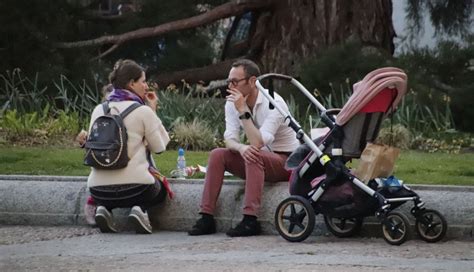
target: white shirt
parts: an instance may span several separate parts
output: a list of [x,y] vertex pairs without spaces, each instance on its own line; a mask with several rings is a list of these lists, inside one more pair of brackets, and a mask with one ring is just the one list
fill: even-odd
[[[259,91],[257,96],[256,103],[251,113],[254,124],[260,131],[264,145],[271,151],[280,152],[292,152],[299,146],[299,142],[296,138],[296,133],[284,123],[284,117],[276,108],[272,110],[269,109],[269,100]],[[224,133],[224,139],[226,140],[231,139],[237,142],[240,142],[240,133],[243,128],[242,126],[242,122],[239,118],[240,114],[236,109],[234,103],[228,101],[225,105],[225,115],[226,129]],[[289,112],[287,105],[281,96],[275,93],[274,95],[274,99],[277,105],[286,112]],[[268,89],[263,91],[268,93]]]

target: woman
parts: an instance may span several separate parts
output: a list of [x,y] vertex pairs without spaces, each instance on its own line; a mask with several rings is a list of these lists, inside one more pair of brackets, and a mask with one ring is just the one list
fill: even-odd
[[[134,103],[145,105],[137,108],[127,115],[123,120],[128,135],[127,148],[129,160],[128,165],[124,168],[113,170],[108,170],[92,168],[87,184],[92,197],[97,204],[95,219],[97,224],[102,232],[118,232],[113,219],[112,209],[119,207],[124,208],[131,207],[129,219],[134,226],[137,233],[152,233],[152,227],[146,210],[166,198],[166,190],[172,197],[172,193],[165,179],[161,178],[153,163],[150,152],[160,153],[164,151],[169,141],[169,136],[156,114],[157,103],[158,99],[155,93],[148,91],[144,69],[132,60],[118,60],[109,76],[109,80],[113,87],[106,99],[113,114],[119,114]],[[102,103],[93,110],[89,131],[89,136],[95,120],[104,114]]]

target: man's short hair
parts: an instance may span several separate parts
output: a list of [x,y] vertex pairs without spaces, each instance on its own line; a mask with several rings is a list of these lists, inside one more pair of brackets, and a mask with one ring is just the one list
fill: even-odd
[[243,67],[244,72],[245,72],[247,77],[251,77],[253,76],[257,77],[260,76],[260,70],[257,64],[252,61],[248,59],[242,59],[235,61],[232,65],[232,67]]

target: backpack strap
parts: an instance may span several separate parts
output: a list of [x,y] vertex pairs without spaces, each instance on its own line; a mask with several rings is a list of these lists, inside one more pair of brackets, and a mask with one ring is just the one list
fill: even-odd
[[103,109],[104,115],[106,115],[110,112],[109,101],[106,101],[102,103],[102,107]]
[[134,110],[139,107],[142,106],[142,105],[138,103],[134,103],[128,107],[122,112],[120,114],[121,118],[123,119]]

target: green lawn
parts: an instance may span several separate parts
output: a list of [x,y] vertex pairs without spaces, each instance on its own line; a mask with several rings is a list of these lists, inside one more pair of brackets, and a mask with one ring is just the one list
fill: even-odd
[[[438,184],[461,185],[474,185],[474,154],[459,154],[425,153],[410,151],[403,151],[398,159],[395,171],[395,175],[409,184]],[[56,175],[79,176],[87,176],[90,169],[82,164],[83,151],[79,149],[65,148],[0,147],[0,174]],[[175,168],[177,155],[177,151],[171,150],[155,156],[155,160],[162,173],[169,176],[170,171]],[[199,164],[205,166],[207,163],[208,152],[196,152],[188,151],[186,154],[187,165],[194,165]],[[202,179],[203,174],[195,176]]]
[[[56,148],[50,147],[46,148],[32,147],[0,147],[0,174],[17,174],[42,175],[85,176],[89,174],[90,168],[82,164],[83,156],[83,150],[70,148]],[[171,170],[176,169],[177,151],[171,150],[158,155],[154,155],[155,161],[160,170],[164,175],[169,176]],[[207,165],[208,152],[197,152],[189,151],[185,153],[187,165],[194,165],[199,164],[204,166]],[[205,176],[201,174],[196,176],[197,178]]]

